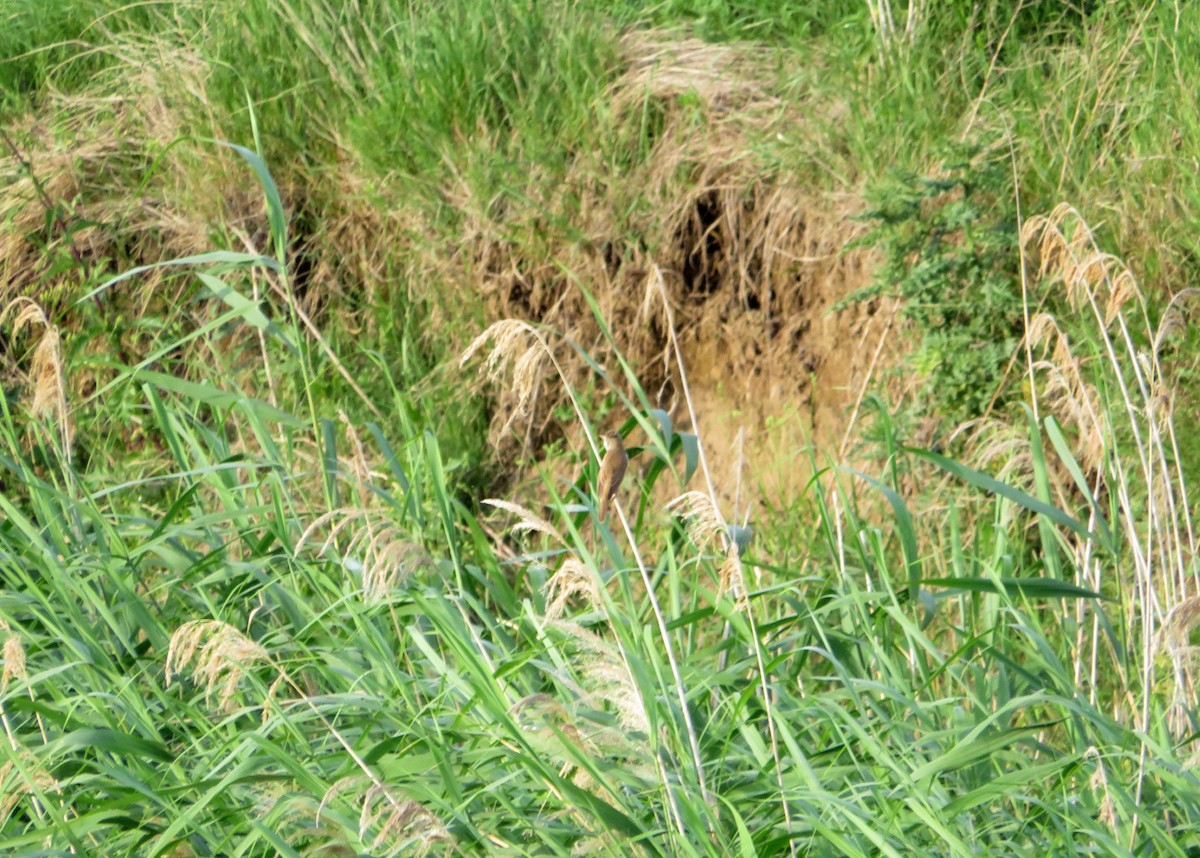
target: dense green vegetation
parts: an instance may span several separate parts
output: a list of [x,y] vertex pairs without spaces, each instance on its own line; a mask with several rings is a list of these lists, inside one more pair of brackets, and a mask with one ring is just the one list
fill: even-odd
[[[247,0],[238,4],[13,1],[0,15],[0,853],[16,855],[762,855],[1193,854],[1200,851],[1193,626],[1200,625],[1200,572],[1187,479],[1196,469],[1195,437],[1197,340],[1186,324],[1200,215],[1200,114],[1190,86],[1200,61],[1200,10],[1180,4],[925,3],[631,2]],[[769,377],[795,374],[810,326],[836,310],[813,299],[818,282],[845,288],[836,303],[873,320],[898,307],[892,363],[853,404],[851,457],[789,435],[807,465],[791,493],[745,501],[760,486],[725,483],[685,356],[721,323]],[[616,516],[597,522],[591,488],[600,426],[622,428],[633,460]],[[678,399],[669,415],[656,389],[669,383]]]

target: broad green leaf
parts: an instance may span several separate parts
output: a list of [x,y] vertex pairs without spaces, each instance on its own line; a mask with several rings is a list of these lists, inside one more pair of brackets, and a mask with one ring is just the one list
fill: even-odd
[[913,455],[931,462],[945,471],[980,489],[1007,499],[1030,511],[1047,517],[1056,523],[1107,548],[1112,546],[1100,535],[1089,531],[1085,525],[1060,509],[1037,499],[1018,489],[962,464],[927,450],[905,447],[905,451]]
[[1101,594],[1068,582],[1053,578],[1013,578],[1009,577],[993,579],[985,578],[946,577],[922,580],[921,585],[971,592],[981,592],[1000,593],[1010,590],[1020,592],[1028,596],[1038,598],[1069,598],[1108,599]]

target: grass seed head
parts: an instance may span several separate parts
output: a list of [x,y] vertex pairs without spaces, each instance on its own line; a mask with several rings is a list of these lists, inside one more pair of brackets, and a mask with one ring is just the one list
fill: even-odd
[[166,683],[169,688],[173,677],[189,669],[195,679],[204,685],[206,702],[211,704],[214,700],[223,711],[230,712],[237,687],[247,668],[261,662],[269,661],[269,655],[263,647],[247,638],[231,626],[219,620],[189,621],[179,627],[171,636],[165,665]]
[[522,505],[515,503],[492,498],[484,499],[481,503],[514,514],[518,519],[511,529],[513,533],[530,532],[542,533],[559,545],[565,547],[566,542],[561,534],[551,524]]
[[10,635],[5,639],[2,649],[2,671],[0,671],[0,691],[4,690],[12,678],[23,681],[27,680],[26,659],[25,650],[19,638],[15,635]]
[[579,597],[587,610],[599,608],[603,604],[594,573],[577,557],[573,555],[567,558],[546,584],[544,596],[547,600],[546,613],[547,618],[556,619],[562,617],[568,603],[572,598]]
[[666,505],[668,510],[681,516],[687,520],[687,530],[689,537],[701,550],[710,544],[716,544],[724,551],[730,540],[725,522],[708,494],[698,491],[691,491],[675,498]]

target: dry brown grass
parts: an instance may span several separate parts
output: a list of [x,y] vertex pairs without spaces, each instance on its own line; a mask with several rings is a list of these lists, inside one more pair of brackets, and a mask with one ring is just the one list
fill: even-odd
[[61,450],[69,457],[74,428],[68,405],[59,328],[52,324],[39,304],[28,298],[15,298],[0,310],[0,328],[11,320],[11,344],[27,332],[36,338],[27,373],[20,373],[16,354],[0,351],[0,360],[12,363],[4,370],[4,375],[23,375],[28,410],[33,418],[46,418],[57,430]]
[[[612,122],[631,135],[648,104],[664,118],[647,156],[619,175],[584,153],[553,182],[539,166],[503,205],[476,197],[467,178],[451,179],[444,200],[458,211],[458,230],[447,239],[420,205],[381,206],[367,169],[343,146],[338,164],[323,172],[300,175],[279,169],[276,178],[293,219],[296,278],[286,296],[253,279],[239,286],[269,306],[293,307],[319,329],[332,312],[345,330],[375,337],[378,317],[363,310],[401,284],[429,314],[429,336],[455,338],[470,304],[447,296],[482,293],[490,318],[528,319],[563,332],[608,366],[616,348],[629,357],[642,383],[668,410],[679,406],[661,313],[642,311],[648,271],[661,270],[703,413],[715,415],[708,428],[717,469],[735,466],[722,439],[746,428],[748,472],[775,494],[802,482],[803,460],[792,470],[765,467],[799,433],[834,438],[872,366],[858,340],[877,346],[881,329],[864,309],[832,313],[831,306],[870,276],[866,251],[841,252],[861,228],[846,218],[861,206],[856,198],[815,197],[782,175],[768,175],[750,152],[761,135],[803,130],[803,110],[772,95],[772,72],[752,49],[710,45],[665,32],[641,31],[623,37],[625,71],[609,93]],[[9,127],[14,146],[0,149],[0,175],[30,168],[0,196],[0,215],[13,225],[0,240],[1,303],[35,288],[49,316],[66,332],[77,324],[70,305],[79,279],[49,278],[46,245],[76,257],[84,271],[100,271],[114,259],[126,268],[210,250],[213,232],[224,232],[234,248],[261,252],[269,245],[260,195],[236,155],[211,146],[165,146],[195,127],[225,139],[207,92],[209,71],[195,54],[140,42],[121,44],[123,86],[102,76],[85,95],[52,98],[56,136],[49,133],[50,116],[29,116]],[[562,400],[557,386],[538,385],[541,359],[526,353],[519,390],[498,390],[494,439],[503,460],[572,431],[553,417]],[[107,312],[159,316],[191,329],[209,319],[204,302],[179,302],[190,281],[151,271],[100,296]],[[240,374],[242,388],[258,394],[266,349],[246,332],[218,345]],[[595,294],[616,338],[608,343],[580,291],[581,283]],[[590,372],[581,361],[559,354],[573,383]],[[150,346],[130,337],[122,357],[134,363]],[[104,379],[79,377],[76,393],[91,394]],[[46,209],[57,207],[63,223],[45,234]],[[517,417],[526,418],[518,437],[509,434]],[[130,194],[128,177],[138,176],[138,191]],[[102,225],[71,232],[83,220]]]
[[[492,318],[526,319],[563,333],[600,362],[620,385],[613,354],[619,350],[633,365],[643,388],[687,430],[677,375],[667,357],[668,333],[662,311],[663,297],[672,307],[699,412],[713,416],[705,428],[719,470],[734,469],[739,459],[731,441],[743,427],[751,433],[746,455],[753,480],[766,480],[773,492],[801,484],[807,466],[799,459],[794,470],[766,467],[778,447],[766,441],[784,416],[792,436],[815,433],[823,439],[840,437],[847,407],[859,394],[886,325],[872,326],[872,311],[861,307],[834,313],[832,305],[868,280],[873,265],[869,251],[843,249],[864,227],[848,218],[862,206],[859,199],[818,197],[770,172],[749,153],[761,135],[804,126],[800,111],[772,96],[769,75],[753,52],[731,46],[715,46],[654,31],[627,35],[623,42],[626,70],[610,94],[616,122],[633,124],[648,104],[663,114],[663,125],[645,159],[620,176],[581,156],[549,197],[537,176],[522,190],[530,205],[509,204],[499,223],[463,182],[454,204],[468,214],[451,275],[464,288],[483,287]],[[550,417],[562,401],[560,390],[546,385],[535,398],[524,383],[498,390],[493,439],[505,459],[572,430]],[[561,354],[567,383],[584,390],[592,369]],[[579,287],[594,294],[614,339],[609,342]],[[515,414],[523,414],[532,430],[511,436]],[[571,234],[551,226],[567,210]],[[664,283],[663,296],[648,288],[659,275]]]

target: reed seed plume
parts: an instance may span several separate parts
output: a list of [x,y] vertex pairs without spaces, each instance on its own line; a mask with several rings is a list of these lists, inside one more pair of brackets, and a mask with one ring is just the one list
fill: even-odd
[[1158,649],[1173,653],[1182,650],[1188,646],[1191,633],[1200,623],[1200,595],[1186,599],[1174,607],[1167,616],[1158,635]]
[[370,489],[370,485],[381,480],[384,476],[372,467],[358,431],[344,410],[339,410],[339,417],[345,428],[352,453],[348,460],[350,478],[357,494],[360,507],[366,508],[370,506],[372,501]]
[[616,647],[577,623],[547,617],[547,627],[561,633],[574,645],[578,658],[574,661],[581,681],[588,694],[611,705],[623,727],[629,731],[646,733],[649,729],[649,719],[639,690],[625,661]]
[[1108,774],[1103,756],[1095,746],[1090,746],[1084,753],[1084,759],[1094,764],[1095,770],[1089,781],[1089,785],[1093,792],[1102,791],[1104,796],[1100,803],[1098,817],[1102,824],[1112,827],[1116,818],[1115,805],[1111,793]]
[[546,614],[547,619],[558,619],[562,617],[569,601],[578,597],[586,610],[598,609],[603,605],[595,574],[577,557],[570,554],[546,583],[544,595],[547,601]]
[[689,491],[671,500],[667,505],[668,510],[683,517],[687,522],[687,530],[689,537],[698,548],[703,549],[711,544],[716,544],[723,551],[731,541],[725,523],[716,508],[710,495],[699,491]]
[[411,855],[420,858],[431,854],[435,849],[455,851],[453,838],[444,823],[419,802],[393,793],[389,787],[360,775],[344,777],[332,784],[323,796],[317,810],[316,819],[319,824],[324,807],[347,792],[351,804],[359,807],[359,839],[368,844],[371,852],[389,855]]
[[1200,302],[1200,288],[1190,287],[1182,290],[1173,296],[1161,316],[1153,340],[1153,353],[1160,355],[1168,341],[1185,333],[1188,328],[1189,317]]
[[0,671],[0,693],[7,689],[9,681],[13,679],[24,681],[28,679],[26,667],[26,652],[19,638],[14,634],[8,636],[4,641],[0,654],[2,658],[2,671]]
[[592,790],[596,784],[585,769],[576,765],[566,744],[573,745],[579,752],[594,757],[599,756],[600,751],[577,726],[578,718],[556,699],[544,693],[537,693],[521,699],[509,709],[509,714],[518,719],[527,738],[537,743],[539,752],[560,762],[559,776],[571,774],[573,783],[582,789]]
[[43,794],[62,794],[62,785],[53,775],[35,754],[23,746],[12,744],[8,752],[10,760],[0,767],[0,823],[6,823],[23,798],[29,797],[38,804],[34,811],[39,816],[45,814],[47,809],[42,807],[38,795]]
[[481,503],[510,513],[516,516],[518,520],[511,528],[512,533],[534,532],[543,534],[560,546],[565,547],[566,541],[556,528],[547,521],[534,513],[526,507],[516,503],[493,498],[484,499]]
[[50,417],[58,427],[64,451],[69,455],[74,428],[69,418],[60,334],[57,328],[51,323],[38,303],[26,297],[19,297],[10,302],[0,314],[0,325],[12,314],[12,338],[16,338],[25,330],[40,331],[33,353],[28,377],[30,389],[28,399],[30,412],[34,417]]
[[[355,507],[342,507],[323,514],[309,524],[297,541],[294,554],[299,557],[321,529],[328,527],[328,533],[316,551],[317,556],[325,557],[345,569],[361,568],[363,598],[367,603],[375,603],[384,600],[409,576],[431,565],[433,561],[422,546],[411,541],[405,531],[392,522],[386,511]],[[334,550],[344,534],[345,540],[340,549]]]
[[501,383],[506,370],[512,368],[511,395],[515,402],[503,405],[509,412],[498,433],[506,433],[518,416],[528,415],[539,388],[546,360],[553,360],[549,347],[535,327],[525,322],[509,319],[494,323],[472,341],[462,355],[458,364],[463,367],[489,342],[493,343],[485,361],[486,379],[493,384]]
[[719,572],[719,595],[732,597],[737,610],[742,611],[749,610],[749,596],[745,576],[744,568],[737,545],[731,540],[726,550],[725,557]]
[[226,712],[234,712],[233,699],[238,687],[248,668],[269,661],[269,655],[265,649],[226,623],[215,620],[187,621],[171,635],[165,666],[166,684],[169,688],[174,678],[188,670],[198,682],[204,686],[206,703],[210,705],[215,701],[219,708]]
[[1194,596],[1184,600],[1171,609],[1165,619],[1155,642],[1155,650],[1169,657],[1172,672],[1171,703],[1166,713],[1168,724],[1173,734],[1181,736],[1191,732],[1194,715],[1194,702],[1197,690],[1197,670],[1200,666],[1200,647],[1191,643],[1194,630],[1200,625],[1200,596]]

